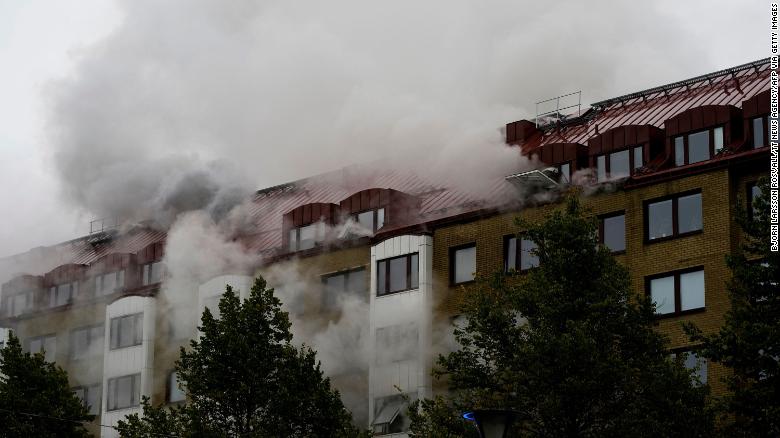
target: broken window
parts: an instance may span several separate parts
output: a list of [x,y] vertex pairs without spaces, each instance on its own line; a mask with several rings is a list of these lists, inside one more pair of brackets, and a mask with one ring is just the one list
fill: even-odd
[[372,424],[372,430],[375,435],[381,435],[395,433],[402,433],[408,430],[410,423],[407,412],[408,408],[408,402],[406,398],[411,401],[417,398],[411,394],[406,395],[398,394],[374,399],[374,414]]

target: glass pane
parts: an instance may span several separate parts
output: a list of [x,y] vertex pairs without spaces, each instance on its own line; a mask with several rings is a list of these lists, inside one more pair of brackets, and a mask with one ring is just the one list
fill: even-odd
[[597,181],[604,181],[607,179],[606,172],[606,159],[604,155],[602,155],[597,157]]
[[41,351],[43,347],[43,340],[40,338],[35,338],[30,340],[28,345],[29,351],[32,354],[36,353],[41,352]]
[[54,362],[56,357],[56,336],[48,336],[44,338],[43,345],[45,352],[45,360],[48,362]]
[[508,271],[513,269],[517,269],[517,237],[512,237],[507,240],[506,249],[506,253],[505,270]]
[[185,395],[184,391],[179,388],[177,375],[175,372],[170,374],[169,379],[169,401],[174,402],[181,401],[185,399]]
[[334,308],[338,302],[338,298],[342,293],[346,291],[346,274],[339,275],[334,275],[330,276],[325,279],[325,295],[323,298],[323,305],[328,308]]
[[385,208],[381,208],[377,210],[377,230],[383,227],[384,226],[385,218]]
[[673,200],[667,200],[650,204],[649,203],[647,212],[648,216],[648,237],[650,240],[660,238],[671,236],[673,233],[673,222],[672,206]]
[[372,232],[374,231],[374,210],[370,211],[363,212],[358,214],[357,219],[358,223],[360,227],[367,231]]
[[377,294],[382,295],[386,293],[386,261],[379,261],[377,264]]
[[674,139],[675,151],[675,162],[676,166],[681,166],[685,164],[684,147],[684,138],[681,136],[679,136]]
[[150,278],[151,280],[150,273],[151,265],[147,264],[143,266],[143,273],[142,275],[143,285],[147,285],[150,284]]
[[299,230],[300,240],[298,250],[304,250],[312,248],[315,246],[316,238],[316,229],[315,224],[311,224],[300,228]]
[[350,272],[347,277],[347,290],[351,293],[362,297],[366,297],[366,270],[364,269],[354,271]]
[[561,181],[565,182],[569,182],[570,180],[570,165],[569,163],[565,163],[560,166],[561,177]]
[[297,249],[297,229],[292,229],[290,230],[289,231],[289,250],[292,251],[296,251]]
[[474,273],[476,270],[476,247],[470,247],[468,248],[458,249],[453,254],[454,258],[453,267],[454,268],[453,279],[453,283],[460,283],[474,280]]
[[764,135],[763,118],[760,117],[752,119],[753,146],[753,148],[756,148],[764,146]]
[[113,318],[110,322],[110,348],[114,349],[119,347],[119,329],[120,325],[119,322],[120,318]]
[[704,270],[682,274],[680,276],[681,311],[700,308],[706,307],[705,306]]
[[610,178],[620,178],[628,176],[630,173],[629,150],[623,150],[623,151],[612,153],[610,156]]
[[154,262],[151,267],[151,283],[157,283],[161,282],[163,275],[163,271],[164,267],[162,262]]
[[134,318],[130,317],[123,317],[119,319],[119,347],[126,347],[134,344]]
[[537,247],[536,243],[530,240],[526,239],[521,239],[520,269],[523,270],[539,266],[539,260],[537,254],[530,252],[536,249]]
[[612,251],[625,251],[625,215],[621,215],[619,216],[614,216],[603,219],[604,239],[604,245],[608,247]]
[[678,227],[679,233],[683,233],[702,229],[702,217],[701,194],[695,194],[678,198]]
[[415,289],[419,287],[419,254],[411,254],[411,271],[410,275],[411,279],[411,283],[410,288]]
[[674,313],[675,309],[674,280],[674,276],[650,280],[651,301],[656,305],[656,314],[665,314]]
[[133,317],[134,323],[134,344],[142,344],[143,326],[143,314],[138,314]]
[[89,413],[94,415],[98,413],[100,408],[101,392],[101,385],[95,385],[88,388],[87,393],[86,404],[89,408]]
[[108,381],[107,400],[107,409],[109,410],[116,409],[116,387],[117,379],[111,379]]
[[389,260],[390,266],[390,288],[389,292],[394,292],[407,289],[407,259],[405,256]]
[[701,358],[694,352],[687,352],[686,355],[684,365],[687,369],[691,370],[696,369],[694,375],[698,382],[703,384],[707,383],[707,362],[705,358]]
[[694,163],[706,160],[710,158],[709,139],[709,130],[688,135],[688,163]]
[[723,127],[718,127],[713,130],[714,152],[717,153],[723,149],[724,138],[723,137]]
[[117,273],[117,287],[124,287],[125,281],[125,272],[126,271],[122,270]]
[[125,376],[117,379],[116,386],[117,395],[116,406],[118,408],[128,407],[132,405],[132,397],[133,387],[132,376]]
[[644,146],[638,146],[633,149],[634,169],[636,169],[641,168],[644,164]]
[[71,340],[72,343],[71,348],[71,353],[73,357],[79,357],[84,355],[87,351],[89,347],[89,328],[83,329],[78,329],[73,332]]

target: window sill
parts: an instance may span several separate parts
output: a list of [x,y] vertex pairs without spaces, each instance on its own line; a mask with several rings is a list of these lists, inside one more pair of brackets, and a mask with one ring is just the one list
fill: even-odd
[[419,287],[415,288],[412,288],[398,291],[394,291],[389,293],[379,294],[376,295],[377,298],[381,298],[395,295],[403,293],[419,291]]
[[698,229],[700,230],[696,230],[684,233],[668,236],[651,239],[645,237],[645,244],[653,244],[659,242],[663,242],[667,241],[691,236],[701,234],[703,233],[703,229]]
[[464,286],[472,285],[472,284],[476,283],[476,279],[472,279],[474,280],[470,280],[461,282],[450,282],[449,287]]
[[679,312],[664,314],[656,314],[655,317],[658,320],[663,320],[686,316],[694,314],[702,313],[706,311],[706,307],[701,307],[699,308],[691,309]]

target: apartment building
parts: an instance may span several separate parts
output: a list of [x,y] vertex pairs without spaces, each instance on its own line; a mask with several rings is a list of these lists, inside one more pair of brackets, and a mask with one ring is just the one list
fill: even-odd
[[[556,196],[532,197],[533,189],[559,195],[576,186],[588,186],[582,202],[599,218],[599,238],[630,271],[636,295],[649,295],[657,304],[659,330],[670,337],[672,352],[694,349],[681,330],[681,321],[693,321],[706,332],[717,330],[729,305],[725,282],[730,276],[724,257],[736,250],[741,239],[733,208],[738,199],[752,200],[757,179],[767,173],[769,134],[769,61],[759,61],[596,103],[581,115],[537,122],[522,120],[506,124],[506,146],[536,160],[537,170],[522,169],[489,182],[486,194],[478,195],[429,180],[410,170],[382,168],[380,163],[358,166],[258,191],[252,201],[252,228],[234,237],[248,253],[260,255],[262,262],[249,271],[225,272],[200,284],[186,300],[175,301],[166,295],[166,233],[140,225],[120,233],[109,230],[12,258],[10,264],[39,256],[48,266],[21,272],[2,286],[0,328],[14,330],[29,351],[42,351],[68,371],[75,390],[97,416],[93,432],[112,437],[115,421],[139,410],[140,396],[149,395],[154,403],[175,403],[184,399],[172,370],[180,346],[193,336],[203,307],[213,309],[227,283],[246,295],[255,275],[263,274],[271,284],[285,288],[283,272],[291,268],[305,283],[294,298],[293,319],[307,320],[306,331],[313,336],[347,317],[368,328],[363,360],[333,370],[333,383],[343,391],[359,422],[386,436],[406,436],[402,401],[398,388],[412,398],[430,397],[438,389],[430,374],[434,352],[442,347],[440,328],[457,316],[459,302],[473,287],[474,274],[510,270],[521,274],[539,262],[513,219],[539,220],[558,206]],[[700,360],[700,378],[721,393],[723,369]],[[360,305],[347,312],[343,306],[346,296]]]

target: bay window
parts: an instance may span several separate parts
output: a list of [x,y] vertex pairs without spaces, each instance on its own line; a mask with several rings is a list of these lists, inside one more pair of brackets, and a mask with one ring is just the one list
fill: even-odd
[[419,253],[415,253],[387,259],[381,260],[377,262],[377,296],[385,295],[419,288]]

